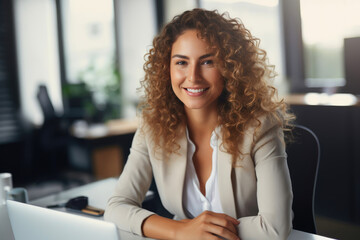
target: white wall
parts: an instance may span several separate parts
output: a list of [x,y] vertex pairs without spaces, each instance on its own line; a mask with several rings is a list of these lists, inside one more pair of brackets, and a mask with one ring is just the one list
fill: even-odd
[[166,23],[171,21],[175,16],[180,14],[187,10],[191,10],[194,8],[198,7],[195,0],[180,0],[182,1],[176,0],[166,0],[164,1],[165,17],[165,21]]
[[58,45],[57,41],[55,1],[51,0],[15,0],[14,3],[17,52],[19,72],[19,81],[22,113],[27,120],[37,125],[42,123],[43,119],[42,113],[36,97],[37,88],[40,83],[47,85],[50,97],[56,110],[62,112],[61,87],[59,69]]

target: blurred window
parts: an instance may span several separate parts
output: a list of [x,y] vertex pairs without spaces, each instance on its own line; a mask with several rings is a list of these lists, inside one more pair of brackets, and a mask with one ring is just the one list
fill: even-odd
[[61,3],[64,45],[65,47],[65,57],[67,81],[75,83],[79,81],[79,75],[90,66],[97,68],[103,68],[115,61],[115,40],[114,13],[113,0],[62,0]]
[[[118,71],[115,31],[114,4],[114,0],[60,0],[61,18],[61,23],[62,27],[64,52],[63,53],[65,74],[65,91],[64,96],[70,98],[75,99],[79,96],[74,96],[80,84],[84,85],[86,90],[90,92],[92,96],[93,103],[86,102],[83,107],[87,109],[89,115],[98,114],[93,111],[102,111],[110,116],[105,116],[105,120],[109,118],[119,118],[120,105],[120,75]],[[68,100],[68,105],[72,101]]]
[[152,44],[152,41],[157,31],[157,15],[156,5],[154,0],[116,0],[115,8],[117,27],[119,51],[119,58],[121,74],[121,90],[122,112],[123,117],[128,118],[133,118],[136,114],[136,107],[138,103],[139,96],[143,94],[137,91],[137,88],[140,87],[140,82],[144,77],[144,72],[143,68],[144,60],[144,56],[150,48]]
[[306,87],[313,87],[328,88],[341,86],[345,86],[344,61],[344,52],[343,48],[344,42],[344,38],[351,37],[360,36],[360,16],[359,18],[360,1],[356,0],[300,0],[301,18],[302,32],[304,48],[305,83]]

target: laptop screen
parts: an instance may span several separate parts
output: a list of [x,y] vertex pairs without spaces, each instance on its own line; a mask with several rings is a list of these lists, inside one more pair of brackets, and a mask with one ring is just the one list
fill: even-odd
[[67,213],[26,204],[7,200],[7,207],[9,216],[15,239],[18,240],[29,240],[33,239],[40,240],[55,240],[74,239],[79,240],[83,239],[90,240],[119,240],[118,233],[116,226],[112,223]]

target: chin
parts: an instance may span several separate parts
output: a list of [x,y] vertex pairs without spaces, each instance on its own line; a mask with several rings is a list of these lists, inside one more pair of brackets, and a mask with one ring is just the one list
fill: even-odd
[[189,109],[194,109],[194,110],[198,109],[202,109],[206,107],[206,105],[204,104],[186,104],[185,107]]

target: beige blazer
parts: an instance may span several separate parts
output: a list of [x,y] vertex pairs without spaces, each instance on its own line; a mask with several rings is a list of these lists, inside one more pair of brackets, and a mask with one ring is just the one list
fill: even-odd
[[[224,213],[238,219],[240,223],[238,227],[239,237],[243,240],[287,239],[292,227],[292,193],[282,130],[272,121],[268,118],[261,118],[262,126],[254,137],[254,127],[249,127],[244,137],[244,141],[241,147],[243,153],[247,153],[241,163],[241,167],[232,167],[230,154],[226,153],[221,146],[222,141],[219,135],[218,168],[218,178],[220,189],[221,203]],[[168,159],[164,159],[165,154],[161,152],[154,152],[154,143],[144,127],[144,131],[138,130],[134,137],[129,157],[112,196],[109,200],[105,212],[105,220],[113,222],[121,229],[142,235],[141,227],[142,222],[153,213],[140,207],[152,180],[152,174],[154,175],[160,197],[164,207],[178,219],[188,218],[185,213],[182,202],[185,173],[187,160],[187,140],[185,132],[179,137],[178,142],[180,146],[179,154],[171,154]]]

